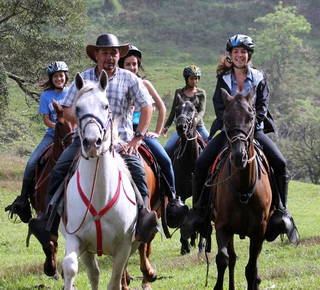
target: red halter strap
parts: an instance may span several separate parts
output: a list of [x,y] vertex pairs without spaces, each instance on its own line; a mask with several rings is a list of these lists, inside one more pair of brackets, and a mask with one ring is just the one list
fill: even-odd
[[96,210],[85,195],[81,187],[80,182],[80,174],[78,169],[77,171],[77,184],[78,190],[83,201],[89,209],[92,215],[96,225],[97,237],[97,252],[98,256],[102,256],[102,237],[101,222],[100,218],[112,207],[118,198],[120,193],[120,186],[122,178],[121,173],[119,170],[118,186],[115,195],[109,203],[99,212],[96,211]]

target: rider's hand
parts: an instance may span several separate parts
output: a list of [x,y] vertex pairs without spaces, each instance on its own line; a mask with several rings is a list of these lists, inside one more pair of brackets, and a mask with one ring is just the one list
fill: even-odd
[[167,137],[168,128],[163,128],[161,135],[162,133],[162,136]]
[[159,134],[154,132],[147,132],[146,135],[146,137],[151,138],[158,138],[159,136]]
[[142,142],[142,138],[134,137],[128,144],[126,147],[126,153],[129,155],[133,154],[131,153],[138,154],[138,149]]

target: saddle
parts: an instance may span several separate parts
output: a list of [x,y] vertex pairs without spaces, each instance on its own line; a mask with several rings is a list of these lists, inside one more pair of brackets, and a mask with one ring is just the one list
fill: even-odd
[[[226,145],[220,152],[213,163],[209,168],[208,175],[203,189],[201,195],[206,199],[203,204],[207,204],[212,211],[211,212],[215,213],[215,203],[214,205],[215,197],[215,192],[214,190],[210,197],[209,188],[218,185],[213,182],[229,155],[230,149],[229,145]],[[275,184],[276,184],[273,175],[273,170],[269,166],[268,162],[264,154],[261,146],[258,141],[254,140],[254,145],[256,153],[256,160],[258,168],[257,167],[258,179],[261,173],[268,174],[271,187],[273,194],[272,205],[276,204],[276,200],[278,195],[278,190]],[[251,196],[250,192],[249,194],[245,196],[245,200],[241,200],[240,196],[235,193],[236,197],[240,199],[240,202],[247,202]]]
[[152,210],[156,211],[161,205],[162,201],[164,201],[165,196],[171,196],[172,194],[171,188],[170,188],[169,184],[166,179],[156,158],[149,148],[146,143],[142,142],[138,150],[141,156],[146,162],[153,172],[156,177],[159,189],[160,189],[160,197],[159,199],[152,208]]

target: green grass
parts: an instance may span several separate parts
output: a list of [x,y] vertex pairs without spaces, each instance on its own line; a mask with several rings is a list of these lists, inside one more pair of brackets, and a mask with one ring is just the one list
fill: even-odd
[[[319,253],[320,237],[320,216],[318,208],[320,203],[320,186],[293,181],[290,184],[289,207],[294,217],[301,236],[301,242],[298,247],[294,247],[285,240],[283,244],[279,238],[271,243],[265,243],[259,260],[259,268],[262,279],[261,289],[320,289],[320,257]],[[0,258],[1,262],[0,275],[0,289],[33,289],[45,286],[49,289],[61,289],[63,285],[62,278],[57,281],[46,276],[42,271],[44,257],[40,246],[35,237],[31,238],[30,247],[26,249],[25,240],[27,232],[27,225],[22,223],[13,223],[4,211],[5,206],[11,203],[19,192],[25,161],[26,160],[2,155],[0,167]],[[181,257],[180,252],[179,232],[176,232],[171,239],[162,238],[158,233],[153,243],[153,250],[150,260],[152,265],[156,268],[159,279],[153,283],[153,289],[204,289],[207,265],[204,255],[198,253],[196,248],[189,254]],[[241,240],[236,235],[235,240],[235,247],[238,258],[235,275],[237,289],[246,289],[246,283],[244,269],[248,259],[248,238]],[[135,278],[131,283],[131,289],[141,289],[141,285],[138,252],[130,258],[129,267],[131,275]],[[101,273],[100,281],[101,289],[105,289],[111,272],[111,259],[107,257],[98,257]],[[213,232],[213,239],[212,252],[208,256],[210,263],[209,268],[208,289],[212,289],[215,283],[216,275],[215,258],[216,252],[215,236]],[[80,260],[80,269],[75,282],[78,289],[90,289],[84,266]],[[63,258],[64,240],[61,236],[60,240],[59,263],[59,271]],[[229,274],[225,276],[225,288],[228,288],[227,280]]]

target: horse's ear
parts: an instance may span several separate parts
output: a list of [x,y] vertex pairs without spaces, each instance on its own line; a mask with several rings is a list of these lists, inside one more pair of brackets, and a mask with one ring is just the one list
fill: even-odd
[[106,70],[102,70],[99,78],[99,88],[103,91],[105,91],[107,89],[108,83],[108,77],[106,72],[104,71]]
[[248,101],[252,106],[253,104],[254,98],[256,91],[255,92],[255,87],[254,87],[252,88],[251,88],[249,93],[246,97]]
[[55,110],[57,114],[58,115],[62,113],[63,111],[62,107],[60,106],[56,100],[52,99],[52,103]]
[[84,86],[84,81],[80,73],[78,72],[75,77],[75,85],[78,91]]
[[232,97],[231,96],[225,89],[221,88],[221,92],[223,101],[225,106],[227,106],[228,103]]

